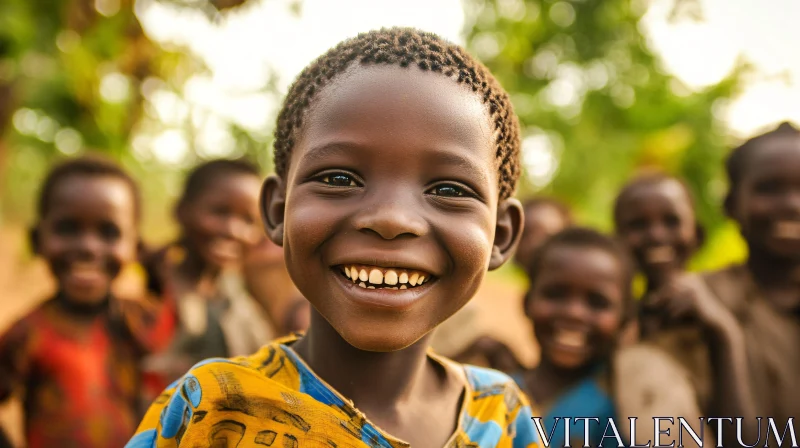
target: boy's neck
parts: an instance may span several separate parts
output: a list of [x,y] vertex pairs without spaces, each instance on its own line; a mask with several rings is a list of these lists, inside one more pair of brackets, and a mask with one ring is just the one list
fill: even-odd
[[184,283],[191,285],[193,289],[200,287],[206,289],[210,287],[215,283],[214,280],[220,275],[220,270],[212,267],[203,259],[201,255],[188,244],[183,244],[185,255],[183,259],[175,268],[176,273]]
[[592,364],[582,368],[570,369],[562,368],[553,364],[543,357],[540,364],[529,372],[527,381],[528,385],[528,392],[532,394],[534,399],[541,402],[541,404],[546,407],[553,400],[581,381],[597,373],[600,364]]
[[109,309],[110,299],[109,295],[100,302],[93,304],[84,304],[75,301],[66,296],[63,292],[59,291],[54,298],[56,302],[61,309],[70,315],[78,318],[91,319],[105,312]]
[[309,330],[303,338],[293,345],[294,349],[314,372],[345,397],[353,401],[356,407],[368,414],[373,410],[383,410],[390,411],[391,404],[405,401],[412,397],[426,376],[426,370],[431,368],[427,355],[427,336],[409,347],[395,352],[368,352],[354,347],[341,337],[336,331],[317,311],[312,308],[311,323]]

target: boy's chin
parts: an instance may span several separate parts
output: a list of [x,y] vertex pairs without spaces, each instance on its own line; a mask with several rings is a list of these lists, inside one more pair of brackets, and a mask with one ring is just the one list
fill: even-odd
[[408,330],[404,331],[394,331],[389,328],[375,328],[373,329],[353,329],[353,331],[346,331],[350,329],[337,329],[337,331],[346,342],[355,348],[362,351],[387,353],[394,352],[405,349],[415,344],[423,338],[426,334],[411,334]]

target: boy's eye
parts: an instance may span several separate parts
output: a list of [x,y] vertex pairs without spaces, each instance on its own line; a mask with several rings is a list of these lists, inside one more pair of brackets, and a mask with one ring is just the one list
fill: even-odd
[[594,309],[598,310],[602,310],[607,309],[611,307],[611,302],[608,298],[601,294],[593,293],[588,295],[589,305]]
[[63,220],[55,223],[53,228],[55,233],[64,236],[74,235],[79,231],[79,227],[77,223],[73,221],[69,220]]
[[114,240],[120,237],[121,233],[119,227],[114,224],[110,223],[104,223],[100,228],[100,232],[102,237],[106,240]]
[[665,222],[667,226],[672,227],[677,227],[679,226],[681,221],[679,217],[675,215],[669,215],[665,218]]
[[320,177],[321,182],[331,186],[340,187],[354,187],[358,186],[353,177],[349,175],[341,173],[336,173],[325,175]]
[[443,185],[438,185],[430,189],[429,193],[437,196],[450,197],[463,197],[468,196],[468,192],[463,188],[459,186],[452,184],[441,184]]
[[213,215],[220,216],[228,216],[230,213],[229,207],[219,205],[211,208],[210,210]]
[[551,285],[542,289],[541,293],[542,297],[546,299],[555,301],[566,298],[569,293],[567,288],[563,286],[559,285]]
[[629,221],[628,225],[629,229],[634,230],[641,230],[647,227],[647,221],[643,219],[639,218]]
[[773,194],[778,193],[782,190],[783,186],[780,182],[773,180],[767,180],[760,182],[756,183],[755,188],[755,192],[762,194]]

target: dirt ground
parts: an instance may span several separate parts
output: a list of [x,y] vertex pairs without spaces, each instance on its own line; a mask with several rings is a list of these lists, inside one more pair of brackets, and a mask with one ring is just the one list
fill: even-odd
[[[0,332],[4,331],[8,326],[35,306],[52,292],[53,286],[44,264],[39,260],[31,258],[28,252],[24,229],[6,227],[0,229]],[[516,352],[521,361],[529,365],[536,361],[537,353],[535,345],[531,339],[531,329],[520,311],[521,307],[522,285],[506,272],[489,273],[489,275],[473,301],[480,317],[479,325],[485,332],[504,342]],[[20,412],[17,404],[13,403],[0,407],[0,422],[12,432],[15,439],[19,441]]]

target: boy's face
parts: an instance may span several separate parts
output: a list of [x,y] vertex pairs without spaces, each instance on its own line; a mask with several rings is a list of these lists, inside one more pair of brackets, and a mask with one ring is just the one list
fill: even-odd
[[525,225],[522,237],[515,255],[515,262],[523,267],[528,265],[532,260],[534,252],[550,237],[566,228],[568,224],[565,218],[557,208],[551,205],[543,204],[525,209]]
[[343,73],[318,95],[295,145],[285,181],[269,178],[264,188],[264,211],[271,238],[284,246],[288,270],[299,289],[345,340],[360,350],[393,351],[412,345],[463,306],[474,294],[487,270],[502,266],[517,243],[522,219],[518,200],[498,201],[498,176],[493,133],[484,106],[472,92],[441,75],[396,67],[360,66]]
[[255,245],[263,235],[258,212],[258,199],[261,183],[257,176],[242,174],[221,175],[190,203],[183,206],[179,213],[182,229],[194,250],[210,265],[216,268],[224,268],[241,263],[247,249]]
[[38,254],[46,259],[58,283],[60,292],[69,300],[76,304],[91,305],[101,303],[109,293],[113,279],[118,275],[122,267],[135,259],[138,238],[133,193],[130,186],[122,180],[112,177],[99,177],[71,176],[61,180],[51,194],[49,209],[37,228],[36,244]]
[[750,245],[780,258],[800,259],[800,138],[772,138],[749,157],[746,168],[736,192],[729,214],[738,221],[744,237]]
[[624,271],[617,259],[607,252],[599,249],[564,246],[552,248],[546,255],[539,272],[526,300],[526,313],[533,323],[534,332],[541,348],[542,357],[555,366],[564,369],[579,369],[591,365],[607,356],[616,342],[621,327],[624,310]]
[[617,232],[630,249],[639,267],[650,281],[663,282],[673,273],[683,271],[697,245],[697,226],[693,208],[685,190],[679,182],[672,180],[666,180],[642,185],[630,190],[620,205],[617,226]]

